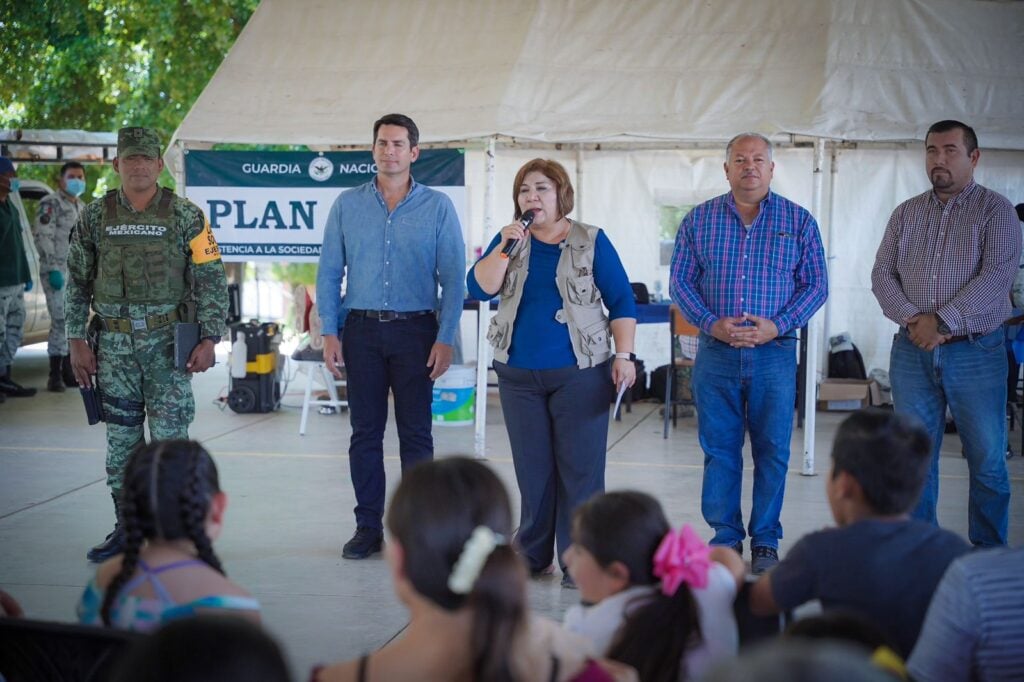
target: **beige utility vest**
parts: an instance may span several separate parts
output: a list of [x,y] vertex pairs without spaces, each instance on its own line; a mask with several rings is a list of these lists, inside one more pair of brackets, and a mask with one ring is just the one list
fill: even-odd
[[172,192],[161,187],[159,198],[144,212],[134,213],[120,205],[116,198],[117,190],[108,191],[104,199],[104,218],[99,237],[98,254],[98,270],[94,288],[94,297],[97,303],[108,304],[143,303],[153,305],[181,303],[190,287],[186,279],[187,257],[181,250],[172,203],[175,198]]
[[[556,269],[556,284],[564,305],[555,315],[555,320],[567,325],[578,367],[583,369],[599,365],[611,356],[608,318],[604,311],[601,295],[595,283],[593,268],[596,238],[599,228],[570,220],[570,233],[560,245],[561,253]],[[510,257],[507,271],[501,287],[498,309],[490,324],[487,337],[494,349],[494,359],[505,364],[508,360],[513,328],[528,272],[530,250],[532,239],[527,238]]]

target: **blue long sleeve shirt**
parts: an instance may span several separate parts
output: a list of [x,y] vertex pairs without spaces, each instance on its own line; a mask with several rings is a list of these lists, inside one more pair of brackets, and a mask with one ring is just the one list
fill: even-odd
[[[556,270],[561,251],[558,244],[547,244],[531,237],[528,273],[513,328],[508,364],[513,367],[538,370],[559,368],[577,364],[567,325],[557,321],[554,314],[564,306],[556,284]],[[596,285],[608,310],[610,320],[637,317],[635,299],[626,273],[617,253],[603,230],[599,230],[595,241],[594,276]],[[475,278],[475,265],[465,277],[470,297],[479,300],[489,300],[494,296],[483,290]],[[487,256],[501,240],[500,232],[492,241],[483,256]]]
[[773,320],[781,336],[803,326],[826,300],[828,284],[824,252],[817,224],[812,215],[797,204],[771,191],[761,202],[759,214],[749,228],[744,227],[731,192],[696,206],[683,220],[679,229],[671,265],[670,294],[688,320],[709,335],[712,325],[721,317],[742,316],[744,312]]
[[440,310],[437,342],[453,345],[462,310],[465,251],[461,228],[453,205],[447,195],[413,181],[408,193],[390,214],[374,180],[342,193],[333,204],[327,220],[317,276],[317,304],[324,334],[340,333],[344,323],[341,288],[347,275],[344,309],[400,311]]

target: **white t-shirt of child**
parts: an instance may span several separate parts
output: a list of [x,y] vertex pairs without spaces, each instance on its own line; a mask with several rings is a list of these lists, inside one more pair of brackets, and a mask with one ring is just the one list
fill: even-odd
[[[703,589],[691,589],[697,606],[702,635],[702,641],[684,654],[684,674],[681,678],[690,679],[699,677],[723,660],[734,658],[738,651],[739,635],[732,609],[737,590],[735,576],[723,565],[713,561],[708,576],[708,583]],[[654,586],[635,586],[613,595],[592,606],[576,605],[569,608],[564,617],[564,627],[591,640],[599,651],[606,653],[634,598],[639,602],[659,588]]]

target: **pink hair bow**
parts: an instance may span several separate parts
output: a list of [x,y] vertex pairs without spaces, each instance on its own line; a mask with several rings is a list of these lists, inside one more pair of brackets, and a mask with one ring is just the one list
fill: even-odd
[[669,530],[661,542],[654,556],[653,574],[661,579],[663,595],[670,596],[675,594],[680,584],[684,582],[696,589],[704,588],[708,583],[708,574],[711,566],[710,549],[701,539],[688,523],[678,531]]

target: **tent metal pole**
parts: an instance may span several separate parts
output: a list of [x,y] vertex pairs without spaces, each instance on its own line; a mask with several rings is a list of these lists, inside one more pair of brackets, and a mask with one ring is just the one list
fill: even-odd
[[[835,198],[838,179],[838,160],[839,152],[838,145],[833,144],[829,146],[831,151],[828,202],[828,216],[826,254],[826,261],[829,283],[829,291],[832,291],[833,278],[831,273],[836,260],[835,240],[836,224],[836,202]],[[833,298],[830,294],[824,305],[823,333],[822,346],[823,357],[827,358],[829,351],[829,342],[833,333],[832,320]]]
[[578,143],[576,150],[576,172],[575,195],[575,208],[577,219],[580,223],[584,221],[583,212],[583,188],[584,172],[583,168],[584,154],[584,144]]
[[[814,476],[815,472],[816,392],[819,358],[820,333],[819,316],[816,312],[809,322],[808,326],[804,398],[805,415],[804,424],[804,447],[801,475]],[[815,138],[812,183],[812,214],[817,218],[822,215],[823,201],[822,193],[823,187],[823,168],[825,155],[825,140],[820,138]]]
[[[478,311],[476,378],[474,456],[482,460],[485,456],[486,446],[487,379],[489,362],[489,347],[486,336],[489,325],[490,305],[489,301],[480,301]],[[497,136],[490,136],[487,141],[485,152],[484,236],[480,244],[485,244],[488,236],[494,232],[495,223],[496,179],[496,150]]]
[[178,150],[178,157],[180,161],[177,168],[172,173],[175,183],[175,193],[182,197],[185,196],[186,187],[185,170],[185,156],[187,149],[183,141],[179,139],[174,142]]

